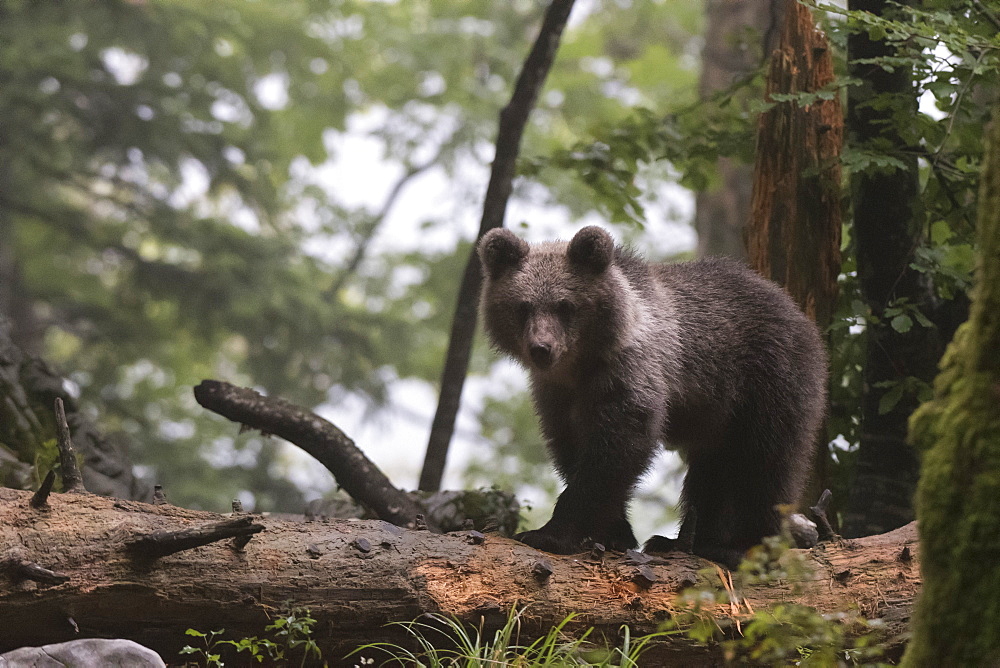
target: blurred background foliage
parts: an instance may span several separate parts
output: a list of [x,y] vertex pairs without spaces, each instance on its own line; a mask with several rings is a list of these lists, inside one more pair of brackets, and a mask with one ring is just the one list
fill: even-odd
[[[545,4],[528,0],[284,1],[115,0],[43,2],[0,0],[0,309],[20,347],[57,365],[69,378],[83,408],[106,432],[126,434],[138,473],[165,487],[172,503],[223,511],[236,496],[252,509],[300,512],[305,497],[332,487],[330,476],[302,473],[303,461],[273,439],[237,434],[234,425],[205,413],[194,403],[190,387],[207,377],[258,387],[320,411],[336,423],[398,420],[411,426],[402,436],[389,428],[383,464],[402,487],[414,486],[417,472],[393,463],[421,459],[458,282],[477,224],[498,116],[541,20]],[[594,0],[579,3],[524,140],[521,172],[507,223],[536,238],[569,233],[579,221],[621,223],[615,231],[654,260],[691,254],[691,189],[712,189],[717,158],[750,159],[759,70],[700,100],[698,82],[705,27],[704,4],[679,0]],[[897,20],[874,21],[830,6],[826,19],[843,70],[846,34],[858,30],[893,39],[902,49],[894,66],[915,68],[911,107],[897,118],[921,152],[921,210],[928,232],[915,261],[947,302],[965,293],[971,268],[971,231],[983,125],[995,88],[997,39],[973,2],[938,1]],[[472,421],[460,422],[458,439],[468,445],[449,481],[538,491],[542,498],[557,491],[520,377],[478,344],[473,361]],[[845,228],[842,308],[832,332],[835,378],[830,436],[835,463],[848,462],[856,446],[864,325],[874,314],[858,293],[849,221]],[[891,147],[849,145],[844,154],[846,172],[896,168]],[[925,326],[914,304],[894,304],[893,327]],[[400,396],[409,392],[425,405],[416,415]],[[861,84],[843,74],[836,92]],[[662,514],[664,491],[648,493]],[[760,34],[746,39],[762,53]]]
[[[274,439],[236,435],[236,426],[206,414],[192,399],[190,387],[208,376],[257,386],[336,417],[344,401],[374,413],[389,399],[387,388],[402,378],[437,381],[459,273],[470,248],[496,129],[496,121],[545,9],[537,2],[441,1],[374,2],[120,1],[35,3],[4,0],[0,9],[0,305],[19,346],[56,364],[71,380],[84,408],[108,432],[129,435],[132,459],[144,477],[164,485],[172,503],[221,510],[240,495],[258,510],[300,511],[305,491],[291,481],[294,462]],[[624,120],[637,102],[656,108],[693,96],[701,15],[697,2],[595,2],[571,28],[524,144],[531,157],[583,139],[593,127]],[[522,397],[511,404],[486,399],[484,439],[503,431],[507,475],[498,484],[550,479],[529,407]],[[529,207],[565,207],[560,219],[583,216],[598,206],[590,189],[554,171],[525,184],[518,196]],[[404,193],[425,188],[421,178],[447,184],[445,207]],[[491,484],[496,467],[480,459],[468,470],[470,484]],[[494,358],[479,345],[474,371],[485,374]],[[522,449],[533,453],[523,466],[513,464]],[[396,448],[422,449],[422,442],[396,444]],[[375,160],[379,169],[352,175]]]

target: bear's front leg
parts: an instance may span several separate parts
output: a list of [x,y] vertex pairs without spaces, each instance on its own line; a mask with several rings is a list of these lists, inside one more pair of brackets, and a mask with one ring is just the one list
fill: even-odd
[[520,534],[517,538],[528,545],[553,553],[568,554],[589,549],[588,541],[603,544],[607,550],[623,551],[636,547],[637,542],[627,518],[627,508],[635,486],[657,452],[663,417],[660,401],[662,392],[653,369],[646,365],[626,363],[635,355],[631,355],[606,368],[596,366],[589,380],[574,389],[537,381],[533,388],[535,402],[554,462],[566,485],[557,502],[551,519],[541,528]]
[[[598,421],[582,444],[577,444],[577,457],[571,466],[562,467],[567,486],[558,499],[551,519],[539,529],[522,533],[517,538],[527,544],[542,550],[559,554],[570,554],[588,549],[588,542],[602,543],[609,550],[622,551],[637,547],[637,542],[627,517],[627,507],[637,481],[648,466],[658,445],[643,421],[623,419],[629,416],[619,413],[616,421]],[[642,429],[621,429],[639,424]]]

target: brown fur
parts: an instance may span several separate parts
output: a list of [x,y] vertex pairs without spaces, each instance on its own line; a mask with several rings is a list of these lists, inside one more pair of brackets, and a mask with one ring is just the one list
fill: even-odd
[[[689,467],[683,490],[684,528],[696,553],[732,565],[746,549],[779,530],[777,504],[797,502],[807,474],[810,454],[825,407],[826,357],[819,333],[783,290],[736,262],[719,259],[668,265],[649,264],[619,246],[599,227],[586,227],[569,242],[551,242],[531,246],[505,229],[492,230],[478,246],[485,274],[481,308],[487,334],[496,349],[520,362],[529,371],[534,401],[554,463],[566,486],[547,525],[518,537],[527,544],[555,553],[575,553],[588,538],[620,551],[637,545],[627,518],[628,501],[662,441],[685,451]],[[646,548],[659,551],[677,546],[670,540],[654,536]]]

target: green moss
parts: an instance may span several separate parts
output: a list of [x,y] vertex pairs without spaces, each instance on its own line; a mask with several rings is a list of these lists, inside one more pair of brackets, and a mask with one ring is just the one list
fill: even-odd
[[918,409],[910,420],[911,441],[925,452],[916,500],[921,540],[922,591],[914,619],[913,638],[903,661],[906,666],[967,666],[996,665],[1000,660],[1000,351],[1000,123],[994,122],[982,178],[979,202],[979,251],[977,279],[969,321],[961,327],[942,361],[942,370],[935,382],[935,398]]

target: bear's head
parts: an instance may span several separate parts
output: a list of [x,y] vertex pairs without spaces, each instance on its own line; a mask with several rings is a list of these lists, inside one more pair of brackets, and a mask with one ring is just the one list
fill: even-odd
[[530,245],[505,228],[491,230],[480,241],[478,250],[484,272],[481,312],[486,331],[495,348],[511,356],[533,371],[542,373],[565,370],[587,355],[598,351],[613,330],[617,303],[621,298],[622,275],[614,269],[616,247],[610,235],[599,227],[590,226],[579,231],[570,242],[552,242]]

